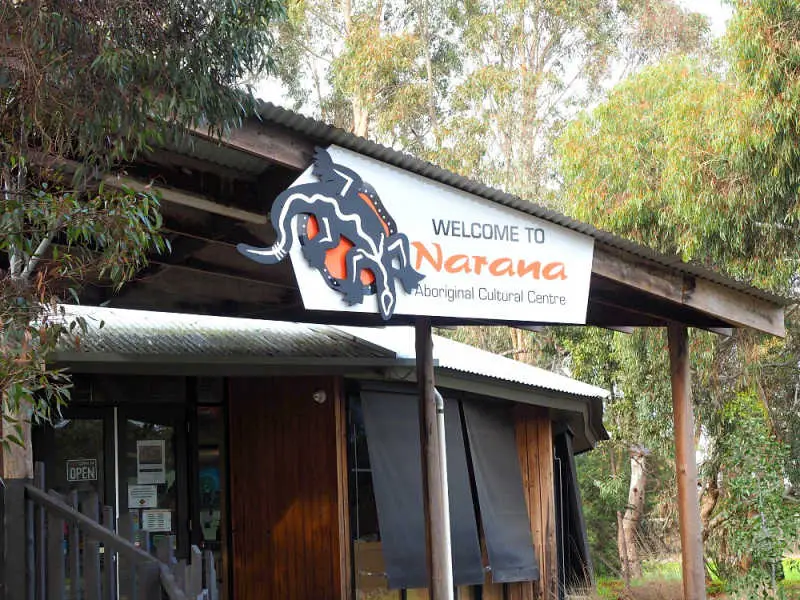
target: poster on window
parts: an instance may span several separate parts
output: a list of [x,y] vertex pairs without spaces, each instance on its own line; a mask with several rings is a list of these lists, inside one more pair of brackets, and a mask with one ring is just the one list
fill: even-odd
[[128,485],[128,504],[129,508],[157,508],[157,485]]
[[171,511],[167,510],[144,510],[142,517],[142,529],[146,531],[157,532],[167,532],[171,531]]
[[164,440],[137,440],[137,484],[162,484],[166,483],[165,455],[165,444]]

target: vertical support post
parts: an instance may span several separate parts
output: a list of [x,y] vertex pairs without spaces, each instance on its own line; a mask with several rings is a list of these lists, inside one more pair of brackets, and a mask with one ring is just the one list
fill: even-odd
[[440,426],[437,409],[443,411],[443,407],[438,407],[434,385],[434,373],[431,319],[419,317],[416,321],[416,366],[419,391],[419,407],[424,514],[426,529],[426,546],[430,596],[431,600],[453,600],[452,558],[450,549],[449,506],[446,490],[444,456],[444,431]]
[[691,394],[690,369],[686,326],[678,324],[669,324],[668,329],[668,337],[673,408],[680,531],[682,554],[683,590],[685,600],[705,600],[706,596],[704,570],[701,517],[697,489],[697,471],[694,441],[694,421]]
[[4,546],[5,557],[1,567],[5,570],[3,585],[3,600],[28,600],[29,594],[33,589],[33,564],[30,557],[32,553],[33,546],[32,516],[29,529],[29,517],[24,485],[31,483],[29,479],[8,479],[3,482],[4,494],[3,515],[0,515],[4,522],[4,537],[0,541]]

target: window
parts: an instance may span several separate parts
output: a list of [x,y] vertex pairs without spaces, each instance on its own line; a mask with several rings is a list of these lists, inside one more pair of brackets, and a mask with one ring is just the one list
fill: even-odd
[[[359,393],[351,394],[349,405],[349,451],[351,519],[356,598],[413,598],[411,590],[427,586],[417,391],[415,386],[364,384]],[[538,578],[538,573],[516,451],[513,417],[507,405],[495,404],[499,409],[483,411],[483,403],[462,402],[445,393],[445,419],[454,579],[456,586],[478,585],[484,583],[485,575],[479,540],[476,513],[480,513],[494,581],[526,581]]]

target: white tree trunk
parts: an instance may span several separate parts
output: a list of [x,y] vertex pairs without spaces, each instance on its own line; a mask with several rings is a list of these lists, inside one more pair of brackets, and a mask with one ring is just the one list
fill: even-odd
[[634,447],[630,449],[631,473],[627,505],[621,524],[621,535],[622,543],[620,549],[620,556],[625,558],[621,562],[624,576],[626,580],[642,577],[642,566],[639,551],[639,527],[644,511],[646,484],[647,480],[646,467],[646,458],[649,453],[646,449],[639,447]]

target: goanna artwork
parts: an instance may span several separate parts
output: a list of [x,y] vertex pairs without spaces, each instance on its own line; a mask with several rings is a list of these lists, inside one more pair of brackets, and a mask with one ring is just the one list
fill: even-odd
[[[303,256],[310,266],[318,271],[330,288],[342,294],[344,301],[351,305],[363,303],[365,296],[377,295],[378,309],[384,321],[390,319],[397,306],[397,281],[407,293],[412,293],[424,276],[412,268],[408,237],[397,230],[396,224],[373,187],[353,170],[334,162],[326,150],[316,148],[312,173],[318,180],[289,188],[278,196],[269,215],[278,237],[272,246],[263,249],[241,243],[236,247],[243,255],[261,264],[274,265],[287,257],[295,241],[301,242]],[[296,230],[292,231],[292,220],[299,216]]]

